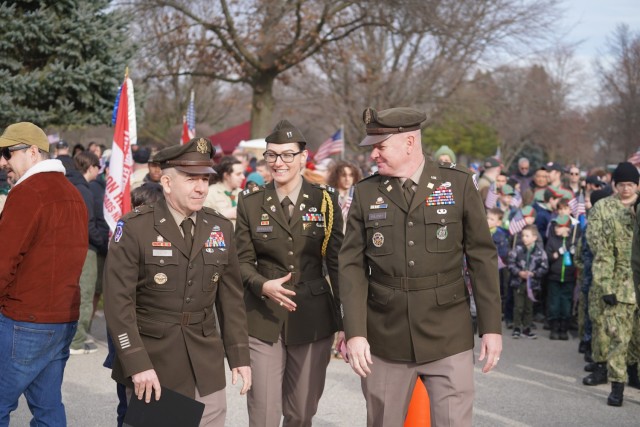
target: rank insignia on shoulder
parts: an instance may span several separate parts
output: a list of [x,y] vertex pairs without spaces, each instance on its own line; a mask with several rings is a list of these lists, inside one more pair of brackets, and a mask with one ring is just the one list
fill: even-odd
[[114,242],[119,242],[123,234],[123,230],[124,222],[125,221],[119,220],[116,225],[116,227],[114,233]]

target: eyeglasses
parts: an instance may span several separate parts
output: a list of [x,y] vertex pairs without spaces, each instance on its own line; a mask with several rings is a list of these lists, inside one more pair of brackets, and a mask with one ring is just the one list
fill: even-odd
[[3,147],[1,151],[2,158],[3,157],[6,161],[10,160],[12,156],[12,152],[27,149],[31,146],[29,145],[17,145],[15,146],[7,147]]
[[275,163],[278,157],[280,157],[284,163],[290,163],[294,161],[295,156],[302,153],[304,151],[295,152],[291,153],[291,152],[280,153],[280,154],[274,152],[266,151],[263,153],[263,157],[267,163]]

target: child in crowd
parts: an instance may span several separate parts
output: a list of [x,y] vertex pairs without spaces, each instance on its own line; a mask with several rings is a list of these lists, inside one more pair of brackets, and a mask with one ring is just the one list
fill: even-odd
[[548,270],[548,263],[546,253],[538,243],[539,235],[535,225],[526,225],[521,232],[521,243],[516,243],[515,248],[509,252],[508,261],[508,267],[511,274],[510,286],[514,289],[514,313],[513,317],[514,327],[512,337],[518,339],[521,335],[534,339],[538,337],[532,332],[530,326],[532,321],[534,294],[540,287],[540,282]]
[[503,311],[504,314],[508,283],[508,270],[506,269],[506,265],[509,248],[509,233],[501,226],[502,222],[503,212],[500,208],[492,208],[487,211],[487,222],[495,245],[498,253],[498,263],[500,283],[500,289]]
[[573,225],[570,216],[562,214],[552,220],[552,225],[545,249],[549,263],[548,286],[548,313],[550,328],[550,340],[568,340],[567,332],[571,316],[571,311],[576,278],[576,267],[573,259],[576,252],[576,247],[580,238],[578,225]]
[[513,197],[515,193],[513,187],[508,184],[504,184],[498,192],[498,200],[495,206],[500,209],[503,213],[502,218],[502,222],[501,226],[505,229],[509,228],[510,221],[514,216],[517,211],[517,208],[513,207],[511,203]]

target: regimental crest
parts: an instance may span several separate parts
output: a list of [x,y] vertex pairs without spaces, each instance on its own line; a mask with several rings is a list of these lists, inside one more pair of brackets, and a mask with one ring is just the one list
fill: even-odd
[[196,148],[198,152],[199,153],[204,154],[208,153],[208,145],[205,139],[204,138],[200,138],[197,142],[197,146]]
[[371,123],[372,116],[370,107],[369,109],[368,107],[364,112],[363,116],[363,120],[365,124],[367,124]]

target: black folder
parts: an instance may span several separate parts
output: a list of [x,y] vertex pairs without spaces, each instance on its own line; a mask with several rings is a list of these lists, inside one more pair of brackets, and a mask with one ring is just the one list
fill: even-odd
[[124,426],[131,427],[198,427],[204,411],[204,404],[167,388],[162,387],[160,400],[156,401],[153,395],[149,404],[144,399],[140,400],[134,395],[131,397],[124,420]]

